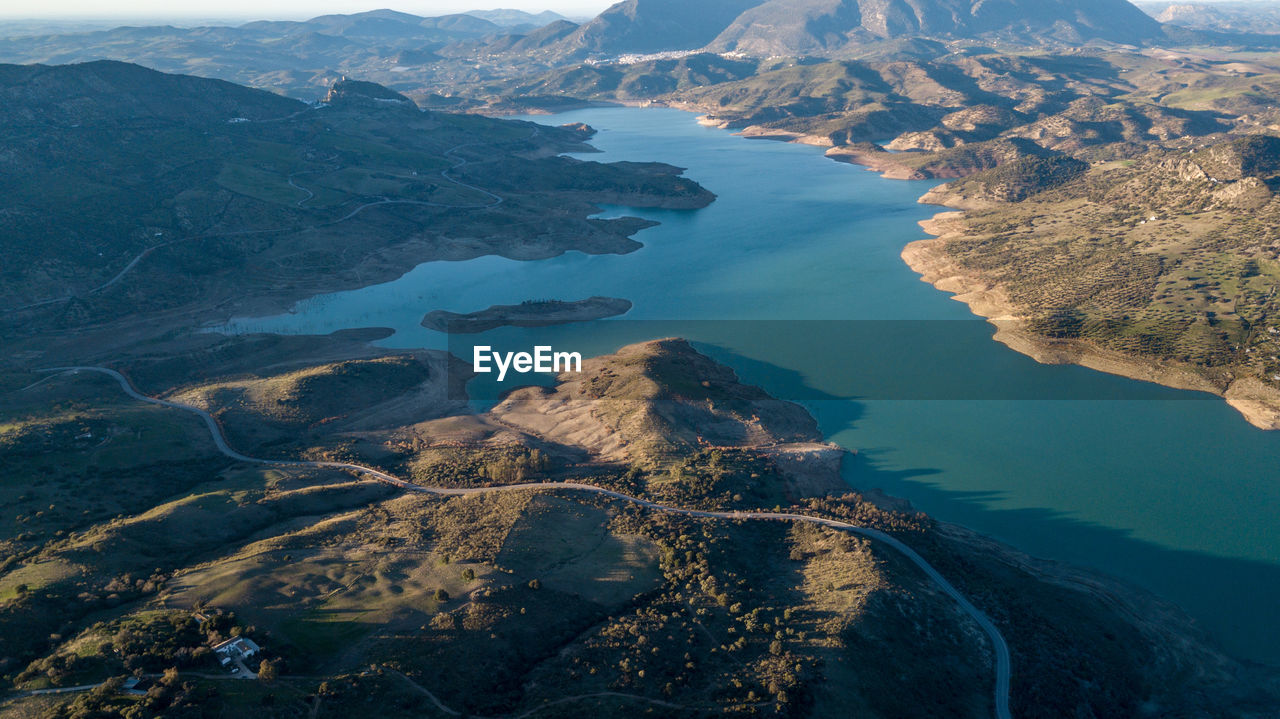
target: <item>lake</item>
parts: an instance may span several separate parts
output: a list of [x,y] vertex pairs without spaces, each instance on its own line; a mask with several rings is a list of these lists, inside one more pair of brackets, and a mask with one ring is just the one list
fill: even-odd
[[915,202],[933,182],[896,181],[825,158],[819,148],[743,138],[697,124],[693,114],[667,109],[599,108],[528,119],[553,124],[583,121],[601,131],[591,143],[604,152],[585,159],[661,161],[677,165],[719,197],[710,207],[690,212],[603,207],[603,216],[636,215],[662,223],[635,236],[645,247],[628,255],[589,256],[577,252],[533,263],[494,258],[423,264],[391,283],[310,298],[283,316],[235,319],[229,330],[319,334],[354,327],[391,327],[397,332],[381,344],[394,347],[446,347],[444,336],[418,326],[424,313],[438,309],[461,312],[543,298],[574,300],[596,295],[629,298],[635,307],[623,320],[544,329],[499,331],[503,342],[528,340],[597,355],[641,339],[679,334],[778,397],[799,401],[814,413],[829,439],[858,452],[845,471],[851,485],[901,496],[935,517],[996,537],[1031,554],[1094,567],[1145,587],[1181,605],[1230,652],[1245,658],[1280,663],[1280,434],[1256,430],[1218,398],[1163,388],[1071,366],[1044,366],[991,341],[993,328],[913,274],[898,256],[905,244],[925,236],[916,223],[939,210]]

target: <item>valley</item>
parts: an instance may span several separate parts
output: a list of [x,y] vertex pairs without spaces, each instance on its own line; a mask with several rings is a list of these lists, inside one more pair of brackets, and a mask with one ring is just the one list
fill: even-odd
[[[924,196],[920,201],[988,214],[991,226],[1004,229],[1010,217],[996,207],[1050,217],[1065,231],[1089,243],[1096,259],[1132,251],[1130,230],[1171,214],[1190,216],[1194,234],[1237,235],[1250,251],[1213,260],[1264,266],[1278,257],[1267,208],[1274,208],[1272,167],[1280,156],[1273,134],[1280,125],[1273,108],[1257,101],[1280,75],[1280,66],[1174,54],[1097,54],[1090,58],[967,54],[926,62],[747,61],[706,54],[631,64],[554,71],[549,75],[485,90],[501,97],[579,96],[586,101],[652,102],[704,113],[704,123],[754,137],[826,146],[828,157],[867,166],[891,179],[968,179]],[[1172,352],[1142,330],[1143,344],[1125,343],[1068,330],[1036,331],[1035,313],[1070,314],[1078,310],[1071,300],[1058,294],[1033,301],[994,300],[993,310],[975,309],[980,314],[1022,324],[1001,329],[1009,344],[1045,361],[1081,361],[1094,368],[1225,395],[1258,427],[1272,428],[1280,410],[1280,393],[1264,347],[1249,347],[1229,331],[1219,335],[1216,347]],[[1199,317],[1249,328],[1243,332],[1265,345],[1271,329],[1266,307],[1236,311],[1254,302],[1245,286],[1234,286],[1206,304],[1205,283],[1186,292],[1130,284],[1133,295],[1118,304],[1108,294],[1091,298],[1122,326],[1104,331],[1109,336],[1134,334],[1132,309],[1146,306],[1189,332]],[[982,307],[1006,287],[983,273],[962,270],[942,257],[923,258],[922,245],[912,250],[912,261],[930,281],[947,280]],[[1177,248],[1202,242],[1185,237],[1187,224],[1144,228],[1153,241],[1142,257],[1177,272],[1191,270]],[[1030,276],[1002,253],[1009,243],[988,244],[968,265],[996,262],[1028,284],[1043,288],[1046,278]],[[1087,271],[1071,260],[1062,281],[1083,296],[1091,291]],[[1079,188],[1076,203],[1036,204],[1064,184]],[[1099,225],[1101,214],[1120,224],[1126,211],[1134,218],[1118,232]],[[1256,225],[1235,222],[1238,211],[1263,211]],[[1275,281],[1260,270],[1256,292],[1269,293]],[[1097,253],[1093,244],[1109,236],[1120,246]],[[1129,266],[1093,280],[1110,283],[1130,272]],[[1195,174],[1205,186],[1169,187],[1169,182],[1191,183]],[[1154,197],[1144,197],[1155,183],[1169,188]],[[974,236],[986,233],[980,220],[969,226]],[[1170,162],[1185,168],[1171,181]],[[1230,352],[1257,355],[1227,361]],[[1063,351],[1069,338],[1080,349]],[[1065,241],[1053,234],[1049,247]],[[1113,171],[1100,187],[1104,169]]]
[[[1280,284],[1280,45],[1265,7],[1099,1],[622,0],[591,19],[504,9],[427,17],[391,9],[290,20],[107,27],[90,22],[0,22],[0,81],[0,509],[0,718],[458,716],[1268,717],[1280,708],[1276,455],[1280,407],[1276,289]],[[541,346],[581,360],[547,372],[486,373],[478,348],[497,356]]]

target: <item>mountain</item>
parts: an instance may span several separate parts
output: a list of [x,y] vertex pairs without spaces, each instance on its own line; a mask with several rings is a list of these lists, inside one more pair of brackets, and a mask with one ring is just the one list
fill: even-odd
[[911,37],[950,39],[986,39],[1022,42],[1041,38],[1076,43],[1094,40],[1136,44],[1160,34],[1159,23],[1125,0],[915,0],[770,0],[743,13],[708,45],[710,49],[759,55],[782,54],[833,54],[855,44]]
[[464,14],[482,19],[494,24],[504,27],[541,27],[557,21],[567,20],[566,16],[550,11],[544,11],[536,14],[514,9],[471,10]]
[[974,39],[1036,45],[1046,40],[1074,44],[1096,40],[1137,45],[1161,35],[1160,23],[1125,0],[715,0],[693,3],[676,0],[626,0],[611,7],[563,42],[563,52],[572,55],[611,55],[700,49],[760,56],[835,55],[855,54],[860,47],[919,38],[947,40]]
[[500,26],[486,20],[467,14],[457,14],[434,17],[423,17],[390,10],[376,10],[348,15],[337,14],[316,17],[303,22],[283,21],[259,21],[240,26],[239,30],[249,33],[259,33],[287,38],[313,32],[337,37],[370,39],[383,42],[405,39],[421,42],[427,40],[450,40],[466,37],[476,37],[501,31]]
[[315,98],[343,72],[369,78],[372,72],[381,70],[380,81],[400,80],[386,70],[402,52],[409,58],[434,58],[433,52],[450,44],[500,36],[505,29],[482,18],[461,14],[427,18],[386,9],[349,15],[325,15],[305,21],[257,21],[238,26],[171,27],[121,27],[97,32],[0,38],[0,62],[62,64],[108,59],[136,63],[166,72],[201,75],[284,92],[300,98]]
[[442,54],[460,57],[467,57],[474,54],[478,51],[489,54],[519,54],[527,56],[547,48],[557,48],[581,27],[569,20],[558,20],[544,26],[533,29],[524,34],[510,34],[491,39],[480,41],[457,43],[445,49]]
[[1154,17],[1158,21],[1196,30],[1209,31],[1268,34],[1280,34],[1280,7],[1273,2],[1255,1],[1219,1],[1212,2],[1137,2],[1138,7]]
[[[134,318],[161,307],[195,307],[220,296],[237,303],[262,294],[277,296],[295,281],[283,275],[305,267],[309,278],[351,286],[384,268],[392,278],[418,263],[452,253],[533,256],[569,251],[628,253],[638,246],[629,236],[645,222],[588,220],[598,202],[689,208],[705,206],[714,197],[670,166],[635,163],[593,163],[560,156],[565,151],[584,151],[589,129],[538,127],[523,122],[421,111],[413,101],[376,83],[344,79],[332,85],[324,103],[311,104],[219,80],[167,74],[113,60],[66,66],[0,66],[0,257],[0,334]],[[481,238],[458,250],[453,237]],[[266,274],[245,270],[280,262]],[[301,254],[310,259],[299,266],[286,259]]]
[[565,50],[590,54],[645,53],[698,48],[712,41],[726,27],[745,11],[760,4],[762,0],[701,0],[697,2],[682,0],[625,0],[612,6],[592,20],[584,24],[577,33],[564,41]]
[[9,130],[31,126],[85,127],[101,124],[122,124],[137,125],[153,122],[224,122],[233,118],[264,120],[305,110],[307,105],[299,101],[217,80],[165,74],[135,65],[108,61],[68,66],[28,66],[0,65],[0,125]]

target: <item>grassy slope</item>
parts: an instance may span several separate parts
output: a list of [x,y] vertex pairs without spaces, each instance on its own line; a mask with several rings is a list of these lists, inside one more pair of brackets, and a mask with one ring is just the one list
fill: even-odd
[[1264,387],[1280,388],[1280,327],[1277,323],[1276,289],[1280,284],[1280,206],[1269,187],[1280,167],[1280,140],[1252,135],[1191,153],[1155,151],[1134,161],[1098,164],[1068,179],[1022,175],[1017,178],[1028,182],[1022,202],[1004,202],[990,188],[1010,184],[1010,178],[986,172],[937,190],[929,200],[969,208],[958,230],[936,248],[958,272],[997,290],[1012,314],[1025,320],[1031,333],[1053,339],[1082,340],[1101,349],[1189,368],[1222,393],[1234,382],[1250,378]]
[[[304,677],[270,685],[203,680],[164,701],[199,701],[214,713],[251,701],[272,717],[310,711],[308,694],[320,692],[323,711],[342,714],[376,691],[392,716],[433,716],[422,686],[454,707],[487,716],[583,695],[545,713],[569,716],[592,707],[619,716],[643,715],[662,702],[692,714],[822,716],[854,708],[870,716],[902,716],[926,707],[933,716],[988,716],[989,656],[980,632],[902,558],[866,540],[805,525],[738,523],[675,517],[576,494],[511,494],[448,498],[394,494],[385,487],[331,476],[210,465],[209,480],[42,542],[0,579],[0,588],[26,580],[27,590],[0,603],[11,677],[30,662],[22,686],[70,685],[125,671],[118,661],[220,675],[199,650],[203,635],[169,634],[159,617],[182,624],[195,608],[218,612],[262,642],[288,675]],[[792,413],[677,342],[639,345],[591,363],[593,401],[625,409],[603,415],[643,447],[703,424],[754,419],[767,430],[738,448],[701,449],[689,438],[629,469],[613,464],[564,459],[522,464],[537,476],[569,476],[687,506],[758,506],[789,502],[778,467],[755,447],[773,437],[805,436]],[[1182,695],[1143,667],[1152,640],[1084,592],[1040,583],[1022,568],[938,536],[924,517],[887,512],[851,495],[801,501],[801,511],[835,514],[897,533],[945,567],[1005,629],[1019,658],[1018,696],[1027,716],[1057,716],[1084,706],[1106,715],[1134,712],[1133,697],[1155,695],[1176,704]],[[410,446],[406,432],[447,441],[462,484],[512,481],[509,461],[549,442],[473,416],[367,431],[366,446]],[[60,378],[41,387],[66,395],[97,391],[105,414],[128,416],[129,407],[89,381]],[[166,376],[195,387],[219,385],[218,377],[193,382],[179,361],[137,366],[153,385]],[[344,377],[346,364],[331,362],[261,380],[265,388],[302,378]],[[241,426],[275,423],[272,403],[236,405]],[[635,423],[627,417],[666,402],[658,423]],[[673,406],[711,404],[712,413],[673,410]],[[158,632],[159,640],[129,644],[138,632]],[[105,642],[125,649],[122,655],[98,650]],[[1061,681],[1063,665],[1082,681]],[[310,441],[326,443],[323,428]]]
[[[638,246],[627,238],[637,223],[587,220],[595,202],[626,200],[645,205],[703,206],[713,197],[668,166],[579,162],[556,157],[556,152],[583,148],[584,132],[471,116],[420,112],[405,100],[342,93],[323,109],[215,80],[166,75],[115,62],[0,73],[0,93],[9,105],[2,135],[9,150],[1,183],[11,210],[0,214],[0,235],[7,258],[0,301],[7,309],[62,296],[71,298],[7,316],[6,322],[28,331],[113,321],[129,315],[201,303],[244,303],[255,296],[305,295],[320,282],[354,282],[402,271],[418,261],[495,253],[521,257],[553,255],[563,251],[626,252]],[[124,279],[103,288],[143,250],[155,249]],[[493,187],[502,197],[456,183],[440,173],[453,167],[458,180],[477,187]],[[200,96],[203,88],[217,101],[197,102],[181,94]],[[549,223],[545,207],[552,201],[561,209]]]

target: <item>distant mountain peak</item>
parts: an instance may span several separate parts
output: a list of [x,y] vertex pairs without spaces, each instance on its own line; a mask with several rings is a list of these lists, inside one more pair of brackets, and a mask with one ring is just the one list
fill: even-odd
[[550,11],[544,11],[537,14],[515,9],[470,10],[464,14],[482,19],[503,27],[529,26],[540,27],[554,22],[567,20],[566,16]]
[[1126,0],[769,0],[742,14],[710,44],[711,49],[740,51],[752,54],[825,53],[861,42],[891,40],[907,37],[926,37],[942,39],[986,39],[1016,41],[1056,39],[1074,43],[1096,40],[1135,44],[1160,34],[1159,24]]
[[582,25],[578,32],[567,41],[578,49],[591,53],[641,53],[698,48],[713,40],[719,32],[744,12],[759,4],[762,0],[624,0],[607,9],[594,19]]
[[999,41],[1026,44],[1054,41],[1077,44],[1093,40],[1136,45],[1161,35],[1160,24],[1126,0],[699,0],[624,0],[612,6],[563,41],[564,52],[591,55],[612,55],[700,49],[756,55],[842,55],[868,44],[915,39]]

